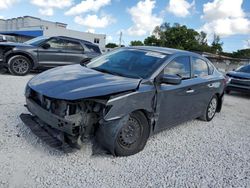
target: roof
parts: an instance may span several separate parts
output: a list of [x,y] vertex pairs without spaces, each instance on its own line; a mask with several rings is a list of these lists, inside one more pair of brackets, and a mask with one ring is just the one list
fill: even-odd
[[196,55],[198,54],[188,51],[182,50],[171,48],[162,47],[150,46],[134,46],[129,48],[132,48],[146,50],[150,51],[154,51],[163,53],[168,54],[183,53],[194,54],[192,55]]

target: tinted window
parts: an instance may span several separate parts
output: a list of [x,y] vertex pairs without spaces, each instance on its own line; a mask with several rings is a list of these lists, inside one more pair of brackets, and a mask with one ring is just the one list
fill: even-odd
[[209,75],[212,75],[214,71],[214,68],[212,64],[211,63],[207,63],[208,65],[209,71]]
[[163,53],[145,51],[141,50],[127,49],[119,49],[102,56],[99,57],[93,60],[87,66],[87,67],[103,72],[107,72],[111,74],[115,74],[127,77],[139,78],[147,78],[153,74],[156,70],[162,63],[163,60],[166,56],[166,54],[161,54]]
[[50,46],[50,48],[63,49],[65,48],[66,44],[66,42],[64,40],[55,38],[53,38],[48,41],[47,42]]
[[93,45],[89,44],[85,44],[85,45],[88,49],[90,52],[95,52],[100,53],[100,50],[98,46]]
[[250,65],[245,66],[241,67],[236,70],[238,72],[250,73]]
[[208,74],[208,68],[207,64],[204,60],[197,58],[193,58],[193,70],[194,76],[198,76],[200,77],[207,76]]
[[181,56],[176,58],[167,65],[164,70],[164,74],[177,75],[182,77],[183,79],[187,79],[191,77],[191,73],[190,58],[189,56]]
[[81,47],[80,43],[71,41],[65,41],[65,45],[66,49],[73,50],[83,50],[82,45]]

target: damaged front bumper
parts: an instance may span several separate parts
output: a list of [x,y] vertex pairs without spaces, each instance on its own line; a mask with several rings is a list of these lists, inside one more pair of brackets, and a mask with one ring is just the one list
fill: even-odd
[[20,117],[24,124],[28,126],[34,134],[44,141],[45,143],[51,147],[59,150],[63,150],[64,152],[69,153],[73,151],[72,145],[71,145],[65,141],[65,136],[62,132],[52,128],[48,126],[37,118],[38,117],[33,116],[30,114],[21,114]]
[[31,99],[27,98],[26,97],[26,102],[28,110],[34,115],[36,116],[42,121],[53,128],[66,133],[73,136],[79,134],[80,124],[80,123],[77,118],[75,119],[68,120],[52,113],[44,109]]

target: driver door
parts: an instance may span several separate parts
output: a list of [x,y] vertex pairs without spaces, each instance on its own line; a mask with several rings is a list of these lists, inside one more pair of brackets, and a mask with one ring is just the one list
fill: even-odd
[[163,84],[158,84],[157,89],[157,105],[158,119],[156,124],[155,131],[157,132],[161,130],[178,124],[193,118],[194,111],[196,110],[194,107],[195,99],[198,94],[198,92],[193,89],[193,84],[191,75],[191,65],[190,56],[180,56],[175,58],[169,63],[167,65],[163,70],[162,74],[175,75],[181,76],[182,80],[181,84],[177,85]]
[[66,49],[65,47],[66,43],[64,40],[56,38],[52,37],[54,38],[50,38],[46,43],[47,44],[49,44],[47,48],[44,48],[42,44],[42,46],[38,48],[38,54],[39,64],[43,66],[49,67],[53,67],[59,65],[63,65],[67,64],[66,53]]

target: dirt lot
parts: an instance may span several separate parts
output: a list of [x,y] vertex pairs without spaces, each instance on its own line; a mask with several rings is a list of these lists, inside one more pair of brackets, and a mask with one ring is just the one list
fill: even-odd
[[0,74],[0,187],[168,187],[244,187],[250,187],[250,96],[241,94],[234,93],[225,97],[224,105],[221,113],[216,115],[213,121],[208,123],[197,120],[191,121],[160,133],[150,138],[144,150],[138,154],[130,157],[116,158],[110,155],[93,155],[91,142],[86,143],[83,149],[74,153],[66,154],[49,147],[36,137],[19,119],[19,115],[23,112],[27,112],[24,106],[24,89],[27,82],[33,75],[22,77],[18,77]]

